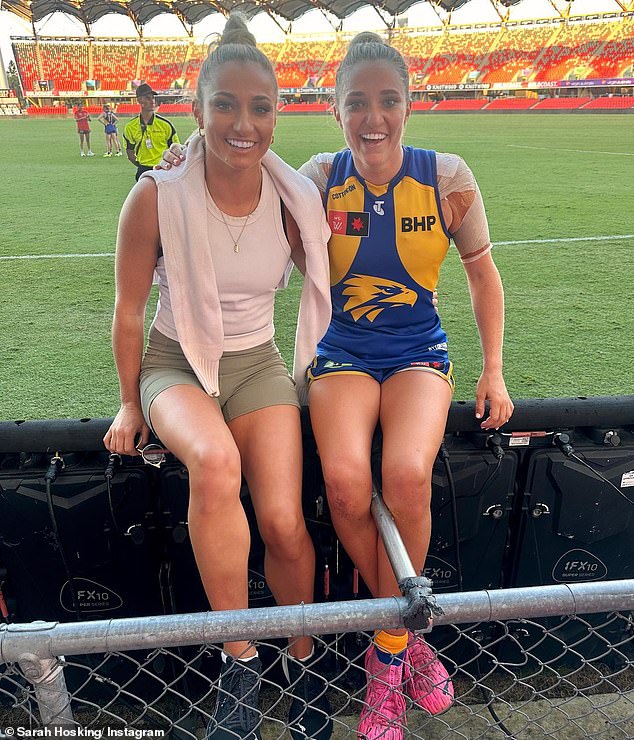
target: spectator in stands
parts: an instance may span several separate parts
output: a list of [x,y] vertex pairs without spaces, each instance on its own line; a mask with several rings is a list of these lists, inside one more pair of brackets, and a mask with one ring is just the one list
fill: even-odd
[[141,109],[140,113],[128,122],[124,130],[124,136],[126,143],[126,153],[129,160],[137,169],[136,178],[137,182],[143,172],[151,170],[161,159],[162,151],[173,143],[178,143],[179,139],[172,123],[167,119],[155,113],[155,97],[157,93],[147,84],[143,83],[136,88],[136,97]]
[[113,146],[116,150],[116,156],[122,156],[121,145],[118,138],[117,123],[119,119],[111,109],[110,104],[103,104],[103,112],[97,120],[104,125],[104,130],[106,141],[106,146],[107,150],[103,157],[111,157],[113,152]]
[[[502,375],[503,289],[492,257],[487,222],[480,191],[469,168],[459,156],[402,146],[402,137],[410,112],[408,69],[401,55],[374,34],[362,33],[353,40],[336,74],[335,114],[349,148],[336,154],[318,154],[300,169],[323,193],[332,234],[329,245],[333,318],[308,370],[310,414],[324,475],[331,514],[337,533],[374,597],[386,597],[400,592],[371,514],[371,444],[379,420],[382,428],[382,493],[400,531],[416,572],[423,571],[431,532],[431,469],[442,441],[454,385],[452,364],[447,353],[447,339],[432,303],[440,268],[452,237],[465,267],[483,351],[483,370],[476,389],[476,414],[484,430],[496,429],[508,420],[514,410]],[[401,740],[406,722],[406,696],[431,714],[440,714],[453,704],[453,687],[448,673],[424,638],[400,628],[377,632],[365,660],[369,681],[357,735],[366,740]],[[166,164],[178,164],[178,151],[165,154]]]
[[[77,125],[77,131],[79,136],[80,150],[80,156],[83,157],[87,156],[91,157],[95,156],[91,150],[90,139],[91,128],[90,130],[90,122],[91,118],[86,108],[81,104],[77,104],[74,109],[74,115]],[[84,148],[86,148],[86,152],[84,152]]]
[[[301,496],[302,470],[301,432],[297,391],[272,338],[275,288],[287,278],[294,260],[304,273],[296,348],[297,383],[304,384],[306,366],[331,317],[326,242],[329,234],[316,187],[269,151],[276,120],[277,86],[271,63],[258,49],[241,16],[230,16],[220,42],[200,68],[194,112],[200,130],[190,144],[187,164],[179,171],[146,173],[132,190],[122,210],[118,235],[116,269],[117,294],[113,327],[113,347],[120,381],[122,405],[103,442],[110,451],[130,455],[148,442],[149,426],[188,469],[190,486],[189,530],[201,577],[213,610],[240,609],[248,607],[249,528],[240,500],[241,476],[247,480],[266,551],[266,580],[279,605],[312,601],[316,556],[303,517]],[[225,642],[216,704],[206,738],[260,738],[258,700],[261,666],[256,647],[248,641]],[[289,726],[293,740],[328,740],[332,731],[325,681],[316,675],[312,637],[291,640],[284,662],[290,686]],[[143,356],[144,314],[155,270],[159,277],[159,305]]]

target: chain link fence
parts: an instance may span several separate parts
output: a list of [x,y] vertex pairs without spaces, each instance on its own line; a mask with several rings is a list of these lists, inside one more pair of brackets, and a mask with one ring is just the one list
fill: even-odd
[[[308,669],[326,678],[334,726],[332,738],[354,737],[364,699],[367,676],[362,665],[373,629],[403,625],[411,612],[411,598],[396,598],[144,618],[96,621],[76,624],[38,623],[0,626],[0,727],[17,735],[16,728],[59,728],[54,736],[112,737],[119,731],[129,737],[202,738],[216,699],[221,641],[239,639],[255,640],[264,666],[260,699],[262,739],[289,738],[287,716],[290,699],[281,664],[289,635],[318,634],[315,658]],[[443,715],[433,717],[409,702],[400,723],[405,737],[435,740],[454,738],[634,738],[634,579],[608,582],[439,595],[436,600],[441,611],[426,639],[436,649],[452,677],[455,693],[455,705]]]

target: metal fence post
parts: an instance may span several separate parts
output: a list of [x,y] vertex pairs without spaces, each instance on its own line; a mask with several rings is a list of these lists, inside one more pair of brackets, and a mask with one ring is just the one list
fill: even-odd
[[403,614],[403,620],[406,627],[412,630],[430,630],[432,626],[433,616],[443,614],[442,610],[437,604],[431,590],[432,584],[430,580],[416,573],[392,515],[385,504],[379,491],[375,485],[372,492],[371,511],[401,592],[408,600],[408,605]]
[[66,686],[64,672],[64,658],[41,658],[31,652],[21,655],[18,661],[24,675],[33,685],[42,721],[43,727],[70,726],[76,726],[70,704],[70,695]]

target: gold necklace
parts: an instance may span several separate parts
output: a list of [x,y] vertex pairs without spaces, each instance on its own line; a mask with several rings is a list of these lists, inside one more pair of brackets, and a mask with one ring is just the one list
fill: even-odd
[[218,207],[222,220],[229,235],[234,244],[233,250],[237,255],[240,250],[239,242],[243,234],[250,216],[251,216],[255,209],[256,209],[261,190],[262,181],[256,191],[255,197],[242,225],[237,238],[234,237],[226,220],[224,212]]

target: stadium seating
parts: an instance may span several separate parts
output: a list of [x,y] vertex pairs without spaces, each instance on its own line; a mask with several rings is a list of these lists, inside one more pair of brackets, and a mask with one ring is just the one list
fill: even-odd
[[26,109],[27,115],[32,117],[43,116],[49,116],[53,115],[58,116],[66,116],[68,113],[68,108],[65,106],[43,106],[39,107],[31,106]]
[[186,58],[187,46],[181,43],[144,42],[143,47],[143,60],[139,72],[139,78],[157,90],[164,90],[172,88],[176,80],[180,80],[183,76],[183,70]]
[[417,111],[426,111],[431,110],[434,106],[436,104],[432,101],[416,101],[412,103],[412,110]]
[[163,103],[160,105],[159,112],[164,115],[181,114],[192,114],[192,105],[190,101],[185,103]]
[[138,42],[129,43],[96,41],[92,44],[93,66],[93,77],[100,81],[101,90],[127,90],[131,80],[137,79],[137,66],[140,46]]
[[486,110],[527,110],[533,107],[537,101],[533,98],[512,98],[502,97],[490,101],[485,107]]
[[433,110],[438,111],[473,111],[482,109],[486,104],[486,100],[471,100],[453,99],[451,100],[444,100],[439,102],[434,106]]
[[[481,83],[548,83],[571,79],[634,77],[634,16],[618,18],[604,16],[560,18],[549,21],[489,24],[475,28],[446,26],[442,28],[392,29],[388,39],[404,56],[408,64],[412,89],[424,90],[426,85]],[[208,49],[207,44],[184,40],[74,38],[65,40],[42,37],[32,39],[12,38],[14,53],[23,88],[27,93],[37,93],[39,80],[52,81],[57,92],[77,92],[83,90],[87,79],[98,80],[97,90],[113,93],[129,89],[132,81],[143,80],[159,91],[182,86],[194,88]],[[305,39],[288,36],[283,43],[266,43],[259,46],[273,63],[281,88],[333,87],[337,68],[346,51],[351,36],[338,32],[328,38]],[[519,110],[532,105],[507,99],[486,104],[486,110]],[[569,98],[564,103],[538,104],[538,109],[571,105]]]
[[21,79],[23,91],[34,91],[37,80],[44,79],[42,73],[38,59],[36,43],[28,41],[22,41],[12,43],[14,57]]
[[541,100],[533,106],[533,110],[570,110],[577,109],[589,102],[592,99],[588,97],[565,97],[561,98],[545,98]]
[[81,91],[85,82],[89,77],[89,68],[88,45],[83,41],[75,42],[39,41],[39,49],[44,79],[54,81],[56,91]]
[[302,113],[311,112],[327,112],[332,106],[328,103],[290,103],[281,107],[280,110],[286,113],[292,112],[293,113],[304,112]]
[[615,110],[616,109],[627,109],[634,108],[634,96],[619,96],[609,97],[605,96],[590,100],[583,106],[584,110],[593,109]]

